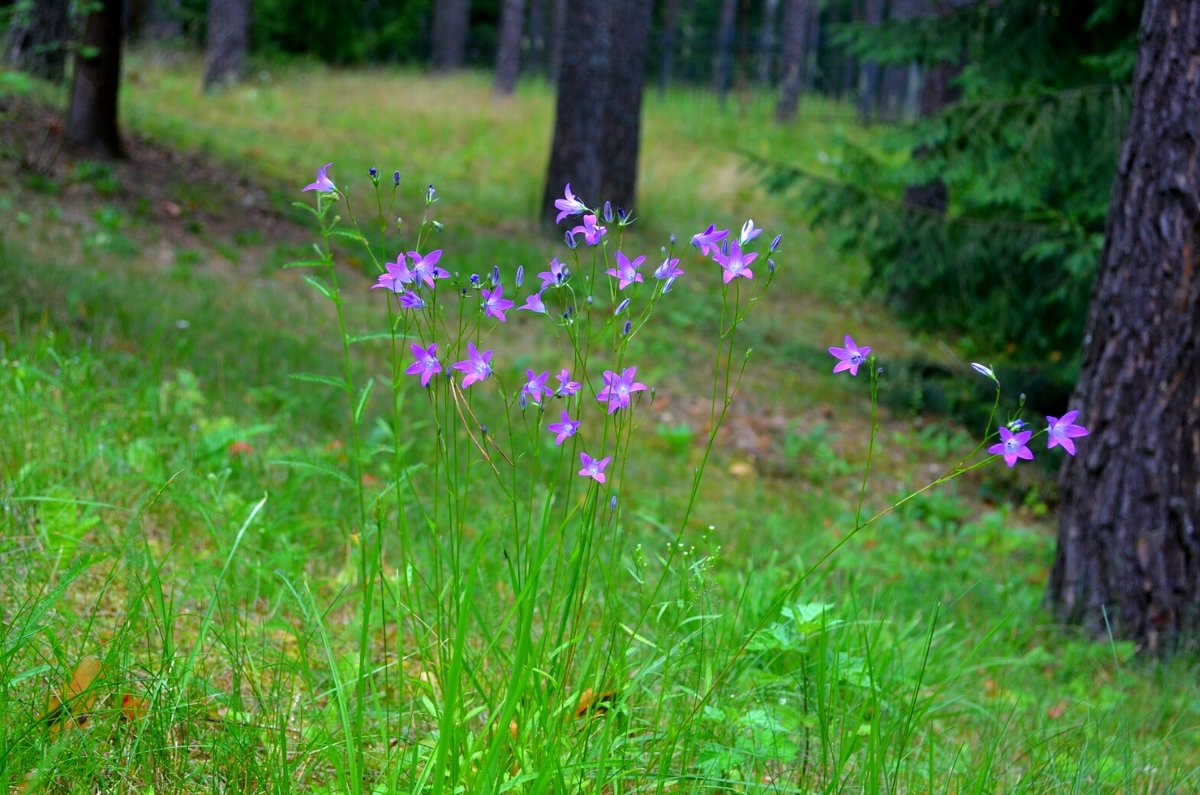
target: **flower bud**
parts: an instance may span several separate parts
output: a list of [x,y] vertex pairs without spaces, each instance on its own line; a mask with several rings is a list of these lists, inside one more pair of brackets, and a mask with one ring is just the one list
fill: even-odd
[[605,201],[603,208],[603,217],[606,223],[612,223],[613,219],[613,209],[610,201]]
[[773,240],[769,248],[769,253],[773,253],[777,251],[781,243],[782,238],[782,234],[777,234]]
[[631,299],[627,298],[620,302],[614,311],[614,315],[619,315],[628,307]]
[[400,173],[397,169],[393,174],[393,182],[395,186],[398,186],[400,182]]
[[572,250],[576,248],[577,244],[575,236],[572,232],[568,231],[565,234],[565,241],[568,248]]
[[524,266],[520,264],[517,268],[515,278],[515,285],[518,289],[522,286],[524,278]]

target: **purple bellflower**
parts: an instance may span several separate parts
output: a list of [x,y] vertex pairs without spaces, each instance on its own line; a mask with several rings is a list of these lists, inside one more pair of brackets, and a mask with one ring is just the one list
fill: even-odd
[[549,423],[546,427],[549,432],[556,434],[555,445],[560,447],[566,439],[575,435],[581,423],[570,419],[568,410],[564,408],[561,413],[561,422]]
[[645,255],[636,257],[632,262],[623,252],[617,251],[616,256],[617,267],[606,271],[607,275],[618,279],[618,289],[623,290],[631,284],[644,282],[643,275],[638,271],[645,259]]
[[607,234],[607,228],[598,224],[596,215],[590,214],[586,214],[583,218],[583,224],[575,227],[570,230],[572,234],[582,234],[587,245],[594,246],[598,244],[603,236]]
[[553,396],[553,391],[546,384],[549,377],[549,371],[537,374],[531,369],[526,369],[527,380],[520,392],[521,397],[536,405],[540,405],[543,398]]
[[620,375],[612,371],[603,371],[604,388],[595,396],[598,401],[608,403],[608,413],[613,415],[618,409],[630,407],[631,394],[647,389],[646,385],[635,381],[636,367],[626,368]]
[[753,279],[753,273],[748,266],[756,259],[758,253],[743,254],[739,242],[733,241],[728,254],[720,253],[714,254],[713,258],[723,269],[723,281],[727,284],[736,278],[741,277],[748,279]]
[[667,257],[663,262],[653,273],[653,277],[658,280],[665,281],[672,281],[685,273],[678,267],[679,258],[673,258]]
[[554,395],[561,397],[569,397],[577,393],[581,390],[581,383],[571,380],[570,371],[564,368],[560,372],[556,377],[559,385]]
[[738,242],[743,246],[751,240],[760,235],[764,231],[760,228],[756,228],[752,219],[748,219],[742,227]]
[[710,226],[703,232],[697,234],[692,237],[692,243],[697,246],[702,254],[707,255],[718,253],[720,251],[719,246],[720,242],[729,235],[729,230],[715,231],[715,224],[710,224]]
[[405,291],[399,295],[399,301],[402,308],[413,310],[420,310],[425,308],[426,304],[424,300],[415,292],[411,291]]
[[492,373],[491,359],[494,352],[490,350],[480,353],[473,342],[468,341],[468,359],[454,363],[452,368],[466,374],[462,381],[462,385],[464,389],[479,381],[487,379]]
[[560,211],[556,217],[555,222],[559,223],[565,218],[569,216],[581,214],[587,211],[586,205],[573,194],[569,183],[565,185],[564,199],[555,199],[554,206]]
[[506,322],[505,311],[512,308],[514,304],[513,301],[503,298],[503,285],[497,285],[494,291],[490,291],[486,288],[481,291],[482,296],[484,300],[483,305],[486,315],[497,319],[501,322]]
[[331,193],[337,191],[336,185],[329,178],[327,174],[328,169],[332,166],[332,161],[323,167],[319,168],[317,174],[317,179],[303,188],[302,192],[313,190],[323,193]]
[[600,484],[606,483],[606,477],[603,471],[611,460],[611,456],[605,457],[599,460],[591,458],[586,452],[580,452],[582,467],[578,474],[581,476],[591,478]]
[[1060,445],[1072,456],[1077,453],[1073,439],[1089,435],[1089,431],[1085,427],[1075,424],[1079,411],[1069,411],[1060,418],[1050,416],[1046,417],[1048,424],[1048,441],[1047,450]]
[[1008,467],[1013,467],[1018,459],[1031,460],[1035,457],[1026,445],[1032,435],[1032,431],[1022,431],[1015,434],[1006,427],[1000,426],[999,431],[1001,442],[993,445],[987,449],[989,453],[1003,456]]
[[828,349],[829,353],[839,360],[833,369],[834,374],[849,369],[851,376],[856,376],[858,367],[864,363],[871,350],[870,346],[859,349],[851,336],[845,335],[845,348],[835,346]]
[[399,294],[404,293],[404,285],[412,283],[413,277],[411,272],[405,263],[405,253],[399,253],[396,262],[385,263],[385,272],[379,276],[376,284],[372,285],[370,289],[387,289]]
[[450,277],[449,272],[437,265],[442,255],[442,250],[438,249],[423,256],[415,251],[409,251],[408,255],[412,262],[410,269],[412,276],[412,281],[421,281],[433,288],[435,279],[441,279]]
[[542,281],[542,289],[559,286],[565,283],[570,274],[569,268],[555,258],[549,263],[549,271],[539,273],[538,276]]
[[432,376],[443,371],[440,363],[436,357],[437,343],[431,343],[427,348],[423,348],[414,342],[410,348],[416,360],[404,371],[409,375],[420,375],[422,387],[427,387]]
[[517,308],[517,311],[529,311],[541,314],[546,314],[546,308],[540,291],[529,295],[526,299],[525,304]]

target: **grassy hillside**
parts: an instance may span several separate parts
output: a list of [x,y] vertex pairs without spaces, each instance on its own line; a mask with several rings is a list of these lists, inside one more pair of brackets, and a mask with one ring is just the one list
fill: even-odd
[[[5,112],[0,291],[0,784],[29,791],[636,792],[1188,792],[1197,786],[1200,711],[1193,660],[1148,661],[1124,643],[1095,642],[1051,624],[1040,605],[1054,540],[1043,474],[993,462],[855,528],[956,465],[977,444],[963,428],[901,408],[881,411],[874,444],[868,377],[833,376],[827,348],[848,332],[878,353],[887,392],[890,362],[939,343],[909,338],[862,290],[863,268],[832,260],[805,227],[803,209],[762,193],[736,153],[740,149],[819,165],[860,132],[815,117],[781,129],[768,124],[768,97],[736,97],[724,110],[698,94],[648,95],[639,218],[619,246],[654,267],[672,232],[684,243],[711,222],[736,230],[748,216],[784,241],[768,291],[765,268],[723,290],[716,265],[677,245],[685,275],[668,295],[588,279],[592,252],[581,252],[575,326],[512,311],[501,325],[444,289],[445,312],[411,322],[371,285],[383,260],[414,244],[426,185],[437,185],[432,243],[459,279],[499,266],[509,297],[524,264],[522,300],[550,258],[572,256],[536,219],[553,102],[548,89],[532,83],[498,103],[484,77],[270,66],[225,95],[200,96],[198,61],[135,53],[121,108],[133,141],[131,163],[94,164],[61,157],[46,109],[11,98]],[[283,269],[287,261],[322,259],[316,218],[289,205],[327,161],[372,243],[332,238],[333,267]],[[408,377],[409,344],[429,332],[457,360],[467,337],[496,351],[494,377],[467,390]],[[526,368],[586,371],[584,401],[547,401],[546,415],[516,405]],[[609,418],[593,398],[601,370],[621,362],[654,389]],[[406,223],[376,237],[368,166],[403,173],[396,212]],[[588,424],[562,449],[544,429],[563,404]],[[605,485],[577,476],[581,449],[614,455]],[[648,321],[626,336],[610,310],[627,294]],[[399,329],[343,348],[338,309],[348,336]],[[306,274],[339,289],[331,302],[303,281]],[[873,466],[865,500],[859,494],[868,454]]]

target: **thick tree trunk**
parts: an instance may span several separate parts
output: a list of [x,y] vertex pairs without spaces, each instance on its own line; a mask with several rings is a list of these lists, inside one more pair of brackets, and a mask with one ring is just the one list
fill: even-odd
[[777,46],[776,33],[776,20],[779,0],[764,0],[763,4],[758,45],[757,70],[757,78],[759,83],[764,86],[770,85],[774,75],[774,67]]
[[533,70],[541,72],[546,69],[547,57],[547,48],[546,43],[547,29],[546,0],[531,0],[529,6],[528,29],[529,51],[529,65]]
[[567,0],[553,0],[552,38],[550,44],[550,54],[549,75],[551,82],[557,84],[562,67],[563,53],[566,46],[564,39],[567,33]]
[[785,123],[793,119],[797,111],[799,98],[805,83],[807,61],[809,54],[809,25],[810,17],[809,0],[787,0],[784,13],[783,30],[783,42],[779,96],[776,108],[776,122]]
[[602,176],[601,183],[601,197],[630,212],[634,205],[640,143],[641,112],[653,0],[612,0],[610,27],[612,32],[613,56],[609,74],[609,87],[601,143]]
[[121,56],[122,0],[105,0],[102,5],[93,9],[86,17],[81,49],[76,53],[70,105],[68,111],[66,129],[67,146],[77,153],[106,157],[120,157],[124,154],[117,123]]
[[470,0],[436,0],[434,5],[432,63],[436,71],[450,71],[462,68],[465,62],[467,37],[469,29],[470,7]]
[[713,89],[719,100],[723,103],[732,81],[733,48],[736,31],[737,0],[721,0],[716,43],[716,53],[713,66]]
[[64,80],[67,50],[71,37],[70,0],[39,0],[29,8],[20,12],[12,19],[5,45],[6,59],[14,67],[51,82],[60,83]]
[[524,0],[503,0],[495,73],[494,93],[499,96],[508,96],[513,93],[520,71],[520,58],[524,9]]
[[1087,325],[1082,372],[1071,403],[1091,431],[1075,458],[1067,458],[1060,474],[1062,504],[1056,557],[1047,598],[1058,616],[1102,635],[1107,629],[1159,649],[1194,640],[1200,628],[1200,112],[1200,4],[1192,0],[1147,0],[1144,7],[1128,128],[1113,186],[1105,240]]
[[555,126],[550,160],[542,205],[544,218],[554,218],[554,200],[563,196],[564,185],[570,183],[574,193],[594,206],[600,199],[602,174],[601,145],[611,58],[610,23],[612,3],[571,2],[566,4],[564,29],[572,32],[571,43],[561,48],[561,64],[558,77]]
[[204,83],[205,92],[222,85],[240,80],[244,73],[249,44],[250,24],[250,0],[209,0]]

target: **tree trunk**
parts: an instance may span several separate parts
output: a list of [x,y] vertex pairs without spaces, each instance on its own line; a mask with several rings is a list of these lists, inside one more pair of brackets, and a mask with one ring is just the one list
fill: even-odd
[[610,27],[615,56],[617,51],[616,42],[620,42],[620,57],[613,56],[609,74],[609,85],[601,143],[601,161],[602,165],[601,196],[618,207],[631,211],[634,205],[640,143],[640,126],[651,18],[654,5],[653,0],[612,0]]
[[93,9],[86,18],[81,48],[76,53],[71,97],[66,126],[67,147],[78,153],[104,157],[121,157],[124,153],[118,129],[117,119],[121,56],[122,0],[106,0],[103,4]]
[[561,47],[561,64],[558,76],[555,126],[550,160],[542,205],[544,218],[554,218],[554,200],[563,196],[564,186],[570,182],[574,193],[594,206],[600,199],[602,175],[601,145],[611,56],[609,26],[613,4],[607,1],[595,3],[571,2],[566,4],[564,29],[573,32],[570,46]]
[[150,0],[146,15],[145,36],[149,41],[167,41],[181,38],[183,34],[181,0]]
[[220,85],[240,80],[244,73],[249,42],[250,24],[250,0],[209,0],[204,83],[204,90],[209,92]]
[[434,6],[432,64],[436,71],[452,71],[464,67],[467,38],[469,28],[470,6],[469,0],[436,0]]
[[660,95],[665,93],[672,76],[678,21],[678,0],[666,0],[663,11],[663,28],[662,49],[660,66],[659,85]]
[[552,39],[550,45],[550,55],[549,76],[552,83],[557,83],[561,72],[567,27],[567,0],[553,0]]
[[1056,557],[1047,598],[1060,619],[1081,623],[1098,636],[1111,631],[1158,650],[1191,640],[1200,629],[1200,285],[1200,51],[1200,4],[1192,0],[1145,0],[1129,122],[1112,191],[1105,240],[1087,324],[1082,371],[1072,401],[1091,432],[1076,456],[1067,458],[1060,473],[1062,504]]
[[[873,61],[865,61],[860,65],[860,70],[858,106],[860,122],[864,124],[870,123],[875,116],[878,97],[880,77],[880,69],[879,64]],[[865,0],[864,9],[864,25],[873,28],[877,27],[882,23],[883,15],[883,0]]]
[[512,94],[519,76],[524,8],[524,0],[503,0],[495,72],[494,93],[499,96],[508,96]]
[[5,46],[7,60],[14,67],[51,82],[60,83],[64,80],[66,56],[71,35],[70,0],[38,0],[31,8],[17,12],[11,21]]
[[758,45],[757,74],[758,82],[764,86],[769,86],[773,78],[775,55],[777,44],[775,32],[776,19],[779,0],[764,0]]
[[529,46],[529,67],[539,72],[545,70],[547,59],[546,34],[546,0],[531,0],[529,8],[528,28]]
[[713,83],[713,89],[719,100],[723,103],[731,83],[733,47],[736,29],[737,0],[722,0],[718,25],[716,45],[716,56],[714,60]]
[[797,110],[799,97],[805,82],[806,63],[808,59],[808,54],[810,9],[808,0],[787,0],[784,13],[781,72],[779,96],[776,108],[776,122],[785,123],[793,119]]

